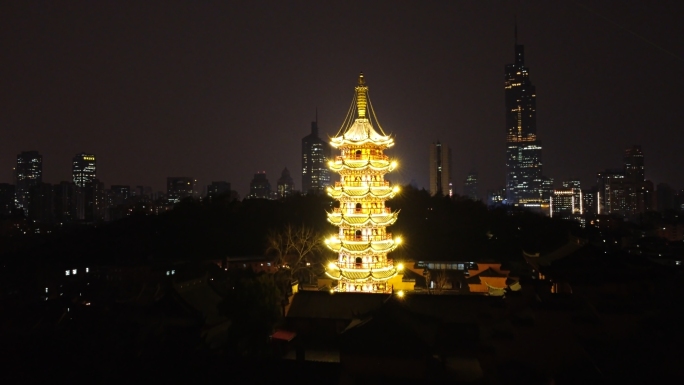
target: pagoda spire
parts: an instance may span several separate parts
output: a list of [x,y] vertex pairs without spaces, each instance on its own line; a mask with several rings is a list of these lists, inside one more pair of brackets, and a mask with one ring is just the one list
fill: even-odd
[[367,96],[368,88],[366,85],[363,73],[361,71],[358,80],[358,84],[355,88],[356,92],[356,100],[358,115],[359,119],[366,119],[367,103]]

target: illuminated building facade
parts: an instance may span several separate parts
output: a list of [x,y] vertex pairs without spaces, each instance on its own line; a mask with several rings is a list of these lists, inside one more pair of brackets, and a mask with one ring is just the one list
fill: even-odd
[[280,177],[277,182],[277,192],[278,198],[285,198],[293,195],[294,191],[294,182],[292,178],[288,169],[284,168],[282,172]]
[[247,197],[249,199],[271,199],[271,186],[266,176],[266,171],[260,171],[255,174],[250,184],[250,191]]
[[328,160],[331,155],[331,150],[329,144],[319,137],[317,121],[311,123],[311,133],[302,139],[302,194],[312,193],[316,194],[325,192],[326,187],[330,185],[331,177],[327,164]]
[[73,182],[79,187],[83,188],[96,178],[96,158],[94,154],[79,153],[73,158],[72,165],[72,172]]
[[573,189],[567,188],[565,189],[558,189],[553,191],[550,202],[550,216],[563,219],[569,219],[571,215],[575,206],[575,199]]
[[579,180],[575,179],[571,180],[562,182],[563,189],[569,189],[572,191],[573,197],[572,214],[584,214],[584,205],[583,192],[581,188],[581,184]]
[[430,194],[434,195],[453,196],[453,186],[451,176],[451,149],[446,145],[438,141],[430,145]]
[[16,181],[16,205],[18,209],[23,209],[25,215],[28,215],[30,200],[30,191],[33,187],[38,186],[42,183],[42,156],[36,151],[23,151],[17,157],[17,164],[15,169]]
[[337,260],[329,264],[326,274],[333,279],[338,280],[337,291],[348,292],[390,292],[392,288],[388,281],[397,275],[403,266],[394,266],[393,261],[386,256],[401,242],[400,238],[395,238],[385,229],[396,221],[398,213],[385,206],[385,201],[393,197],[398,191],[398,187],[393,187],[384,179],[384,175],[396,168],[396,162],[390,160],[383,152],[394,145],[394,139],[384,133],[376,118],[368,95],[368,91],[363,74],[360,74],[355,91],[354,101],[337,135],[331,139],[331,146],[340,151],[340,155],[329,162],[330,169],[340,175],[340,181],[328,188],[328,194],[339,202],[339,207],[328,213],[328,221],[339,228],[338,234],[326,240],[326,244],[330,249],[338,254]]
[[506,156],[506,196],[507,204],[521,207],[538,208],[543,211],[548,208],[549,197],[543,186],[544,179],[542,175],[542,146],[536,135],[536,95],[535,88],[529,77],[529,70],[524,65],[524,46],[515,44],[515,62],[505,66],[506,139],[507,143]]
[[613,214],[628,217],[654,209],[654,190],[652,182],[645,180],[644,156],[640,146],[635,145],[625,150],[624,164],[622,169],[605,170],[597,175],[598,193],[598,202],[600,213],[608,215]]

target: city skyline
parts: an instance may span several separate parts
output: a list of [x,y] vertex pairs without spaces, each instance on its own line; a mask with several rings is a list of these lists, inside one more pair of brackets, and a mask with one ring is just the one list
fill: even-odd
[[[87,151],[98,156],[98,178],[110,185],[147,185],[161,192],[168,175],[190,175],[205,186],[215,179],[229,181],[243,197],[256,170],[276,178],[284,167],[295,171],[300,163],[300,142],[317,106],[321,137],[332,136],[344,119],[346,83],[361,69],[371,81],[382,126],[397,136],[403,163],[392,182],[428,187],[428,167],[424,149],[438,137],[453,146],[453,181],[463,180],[471,168],[478,168],[480,192],[504,186],[504,119],[501,68],[510,61],[515,13],[519,24],[518,42],[526,47],[526,65],[533,69],[538,95],[538,136],[544,140],[544,174],[559,181],[578,177],[584,186],[594,185],[597,171],[621,166],[620,152],[639,143],[648,159],[646,178],[678,188],[684,187],[684,178],[675,167],[684,161],[677,126],[682,118],[676,100],[682,100],[684,79],[677,69],[684,40],[667,32],[681,5],[660,3],[646,7],[596,2],[590,7],[532,2],[521,4],[489,2],[386,7],[381,3],[340,3],[259,7],[187,6],[171,3],[116,7],[105,4],[65,7],[16,3],[2,5],[2,48],[12,60],[2,63],[0,111],[7,138],[0,145],[0,182],[13,183],[14,158],[22,151],[37,150],[43,157],[45,183],[71,180],[69,163],[75,153]],[[359,12],[375,20],[362,33],[368,43],[357,48],[357,32],[350,33],[346,22]]]

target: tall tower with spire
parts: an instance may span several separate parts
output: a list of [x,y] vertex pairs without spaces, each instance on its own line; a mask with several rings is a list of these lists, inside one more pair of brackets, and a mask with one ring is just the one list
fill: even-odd
[[515,54],[514,63],[505,66],[505,81],[506,135],[506,200],[509,205],[543,210],[548,207],[548,198],[545,194],[544,184],[545,180],[542,175],[541,142],[537,139],[536,124],[536,90],[529,77],[529,71],[524,62],[524,46],[517,43],[517,24],[515,30]]
[[384,133],[375,116],[369,97],[363,73],[360,73],[354,96],[349,112],[336,136],[331,139],[331,146],[340,151],[340,155],[329,162],[330,169],[340,175],[340,181],[328,188],[328,194],[339,202],[339,207],[328,213],[328,221],[339,228],[339,233],[326,240],[326,244],[330,249],[338,254],[337,260],[329,264],[326,275],[338,281],[337,291],[348,292],[390,292],[392,289],[388,283],[402,269],[401,265],[394,265],[388,254],[400,244],[401,238],[395,238],[385,229],[397,220],[397,214],[385,205],[386,200],[392,198],[400,189],[390,186],[389,182],[384,180],[384,175],[396,168],[397,163],[383,153],[395,144],[392,137]]
[[319,137],[319,131],[317,115],[317,109],[315,122],[311,122],[311,133],[302,139],[302,193],[306,194],[311,193],[316,194],[324,192],[326,187],[330,184],[330,172],[327,167],[327,161],[330,156],[330,147],[327,142]]

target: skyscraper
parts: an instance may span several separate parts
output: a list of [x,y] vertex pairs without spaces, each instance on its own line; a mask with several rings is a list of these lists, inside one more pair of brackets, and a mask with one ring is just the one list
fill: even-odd
[[255,174],[253,179],[250,184],[250,190],[249,194],[247,198],[252,199],[256,198],[265,199],[271,199],[271,186],[266,176],[266,171],[260,171]]
[[323,140],[318,135],[318,128],[317,121],[311,123],[311,133],[302,139],[302,193],[323,193],[325,189],[330,183],[330,174],[327,163],[330,157],[331,152],[329,144]]
[[277,182],[277,192],[278,198],[285,198],[291,196],[294,192],[294,182],[292,178],[288,169],[284,168],[282,172],[280,177]]
[[73,158],[72,167],[73,182],[79,187],[83,188],[96,178],[96,158],[94,154],[87,154],[84,152],[78,154]]
[[79,192],[79,188],[71,181],[63,181],[58,184],[54,185],[55,205],[55,220],[62,223],[68,223],[77,221],[79,218],[79,212],[82,211],[78,205],[79,203],[83,203],[83,199],[78,199],[84,195]]
[[625,189],[625,174],[623,169],[608,169],[597,174],[597,184],[598,188],[597,195],[597,213],[605,215],[615,214],[628,215],[628,205],[627,192]]
[[625,150],[624,162],[625,174],[626,179],[633,182],[640,183],[644,181],[645,177],[644,156],[640,145],[633,145],[632,147]]
[[645,180],[644,156],[640,146],[635,145],[625,150],[623,169],[609,170],[598,174],[598,182],[600,198],[598,202],[601,214],[616,214],[624,217],[628,217],[654,209],[654,194],[653,183]]
[[529,70],[524,64],[524,45],[517,45],[517,27],[516,29],[515,60],[513,64],[506,65],[505,72],[506,139],[507,143],[506,156],[506,198],[509,205],[524,207],[543,208],[548,202],[549,197],[544,194],[542,170],[542,147],[536,133],[536,97],[535,88],[529,77]]
[[480,199],[478,193],[478,174],[475,170],[471,170],[467,176],[464,183],[464,187],[463,196],[476,201]]
[[435,195],[440,194],[446,196],[453,196],[453,186],[451,176],[451,150],[448,145],[438,142],[430,144],[430,185],[429,189],[431,195]]
[[30,198],[28,206],[28,217],[32,220],[42,223],[52,223],[54,220],[54,205],[55,199],[53,186],[48,183],[41,183],[30,187]]
[[81,189],[84,196],[83,202],[84,206],[83,216],[82,219],[89,223],[100,222],[104,221],[106,216],[107,206],[106,194],[105,192],[104,183],[97,179],[92,179]]
[[17,157],[17,165],[15,170],[16,180],[16,204],[18,209],[23,209],[25,215],[28,215],[30,199],[30,191],[32,187],[42,184],[42,156],[36,151],[23,151]]

